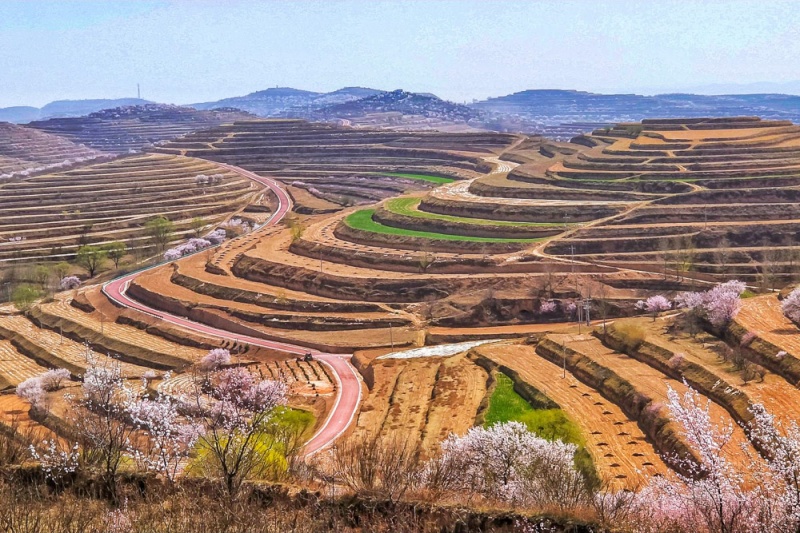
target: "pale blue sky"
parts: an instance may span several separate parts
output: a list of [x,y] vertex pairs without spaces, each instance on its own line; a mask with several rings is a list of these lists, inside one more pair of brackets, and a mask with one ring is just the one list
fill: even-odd
[[800,79],[800,3],[772,1],[572,1],[313,1],[178,0],[168,1],[28,1],[0,0],[0,106],[41,105],[55,99],[133,97],[140,81],[144,98],[171,103],[188,103],[244,94],[277,85],[322,91],[353,85],[427,92],[458,101],[495,96],[532,88],[570,88],[602,92],[618,91],[651,93],[716,84],[794,81]]

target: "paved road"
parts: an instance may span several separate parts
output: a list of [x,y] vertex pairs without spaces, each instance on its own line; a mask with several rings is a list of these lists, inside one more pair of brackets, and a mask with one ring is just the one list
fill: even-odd
[[[328,446],[345,431],[353,420],[361,400],[361,385],[356,371],[349,361],[349,356],[325,353],[292,344],[265,340],[216,328],[153,308],[135,300],[127,295],[127,290],[132,280],[145,270],[129,274],[113,280],[103,285],[103,292],[119,305],[139,311],[175,325],[209,336],[240,342],[294,354],[311,353],[332,370],[333,377],[337,384],[337,394],[334,406],[323,426],[306,444],[304,448],[305,455],[311,455]],[[222,166],[269,188],[277,197],[278,207],[262,227],[275,225],[291,210],[291,199],[276,181],[232,165],[220,164]]]

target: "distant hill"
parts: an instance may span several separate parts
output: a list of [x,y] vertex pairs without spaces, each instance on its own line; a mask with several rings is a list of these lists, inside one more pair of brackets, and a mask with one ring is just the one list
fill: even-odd
[[481,117],[483,113],[462,105],[443,100],[433,95],[426,95],[399,90],[395,90],[340,104],[325,107],[319,110],[316,114],[328,118],[340,118],[357,117],[373,113],[381,113],[394,112],[406,115],[417,115],[454,121],[467,121]]
[[51,118],[84,116],[100,110],[117,107],[148,104],[153,103],[147,100],[135,98],[123,98],[121,99],[66,100],[53,101],[41,108],[22,106],[0,108],[0,121],[15,123],[25,123],[35,120],[43,120]]
[[634,122],[649,118],[723,116],[759,116],[766,119],[788,119],[796,122],[800,120],[800,96],[773,94],[718,95],[666,94],[651,96],[632,94],[601,94],[570,90],[527,90],[516,93],[473,103],[469,107],[498,115],[513,117],[522,121],[527,131],[539,131],[546,135],[567,135],[581,131],[589,131],[598,124],[610,124],[620,122]]
[[40,118],[40,109],[35,107],[25,106],[13,106],[15,107],[0,108],[0,121],[12,123],[25,123]]
[[278,87],[255,92],[244,96],[228,98],[212,102],[193,104],[189,106],[201,110],[207,110],[222,107],[233,107],[264,117],[271,117],[304,114],[329,105],[342,103],[382,93],[378,90],[358,87],[350,87],[327,93],[321,93],[290,88],[282,88]]
[[65,100],[55,101],[48,104],[41,108],[41,118],[75,117],[82,116],[105,109],[127,106],[133,106],[151,104],[154,102],[137,98],[123,98],[121,99],[70,100]]
[[62,136],[95,149],[113,153],[121,153],[142,148],[162,141],[174,139],[191,132],[217,126],[224,123],[255,118],[251,115],[235,109],[224,109],[208,111],[179,106],[159,104],[145,104],[147,105],[126,106],[98,111],[82,117],[55,118],[42,121],[31,122],[28,126],[53,134]]

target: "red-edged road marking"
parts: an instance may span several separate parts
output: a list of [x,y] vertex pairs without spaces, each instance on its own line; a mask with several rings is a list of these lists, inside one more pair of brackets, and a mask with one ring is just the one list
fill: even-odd
[[[148,268],[113,280],[103,285],[102,289],[105,295],[120,305],[139,311],[170,323],[208,336],[237,341],[293,354],[313,353],[314,357],[331,369],[337,388],[337,394],[334,406],[324,424],[306,444],[304,448],[304,455],[311,455],[327,447],[347,429],[355,416],[361,399],[361,384],[357,373],[346,356],[326,353],[287,343],[266,340],[213,327],[153,308],[133,299],[126,294],[131,281]],[[278,208],[262,227],[272,226],[280,221],[291,209],[291,200],[285,191],[273,180],[234,166],[220,163],[221,166],[238,173],[271,189],[278,199]]]

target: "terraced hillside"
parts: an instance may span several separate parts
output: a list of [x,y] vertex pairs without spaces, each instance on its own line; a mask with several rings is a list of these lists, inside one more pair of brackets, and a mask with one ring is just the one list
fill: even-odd
[[142,105],[121,107],[99,111],[82,117],[54,118],[48,120],[31,122],[28,126],[45,132],[64,137],[70,140],[104,152],[123,153],[140,150],[146,146],[177,138],[191,132],[246,118],[248,114],[238,110],[226,109],[201,111],[185,107],[157,104]]
[[331,212],[337,207],[369,203],[397,195],[406,190],[428,189],[440,183],[464,177],[474,177],[489,168],[482,158],[508,146],[516,140],[514,136],[488,133],[474,134],[451,134],[431,132],[402,133],[389,131],[367,130],[294,120],[262,120],[236,123],[191,134],[180,140],[152,149],[160,153],[181,154],[237,165],[260,174],[270,175],[286,182],[300,213]]
[[[628,274],[602,267],[565,265],[557,261],[523,255],[522,251],[538,246],[570,229],[572,220],[565,227],[562,212],[578,212],[580,202],[521,199],[522,215],[514,213],[515,199],[479,198],[491,203],[504,202],[507,209],[446,214],[425,206],[484,179],[503,179],[520,162],[543,165],[576,153],[578,146],[542,144],[540,139],[493,134],[402,133],[364,130],[285,120],[239,122],[193,135],[153,149],[160,153],[185,154],[233,164],[285,181],[299,213],[315,212],[306,197],[298,196],[298,179],[315,186],[303,191],[318,194],[324,187],[357,203],[393,196],[377,205],[295,220],[284,227],[267,228],[224,246],[210,258],[187,258],[173,267],[154,270],[132,281],[130,295],[148,304],[211,324],[231,324],[261,338],[284,339],[323,350],[348,352],[352,349],[423,343],[429,327],[452,328],[557,321],[572,317],[575,299],[589,287],[606,296],[610,307],[632,302],[642,294],[625,286]],[[363,198],[373,188],[385,190],[380,197]],[[599,214],[617,211],[597,202]],[[406,186],[410,194],[396,197]],[[547,217],[548,203],[556,214]]]
[[[336,383],[328,368],[316,361],[307,362],[270,350],[202,336],[171,326],[151,317],[116,307],[102,294],[99,285],[56,295],[53,301],[38,304],[23,314],[10,305],[0,306],[0,405],[0,427],[20,422],[49,437],[54,430],[61,434],[69,414],[59,396],[50,398],[48,420],[30,421],[27,416],[30,405],[13,394],[16,385],[51,368],[66,368],[74,380],[81,378],[89,367],[118,365],[122,376],[139,384],[142,377],[147,377],[150,387],[168,395],[178,396],[192,392],[198,370],[195,364],[213,348],[230,349],[233,364],[247,366],[254,372],[285,381],[289,387],[290,404],[311,411],[321,424],[335,400]],[[70,381],[64,392],[69,392],[76,382]]]
[[521,196],[570,198],[588,208],[601,198],[617,212],[596,216],[592,222],[545,247],[543,253],[563,257],[573,254],[581,261],[654,272],[668,270],[724,277],[733,276],[769,287],[785,283],[795,277],[798,221],[796,186],[800,184],[800,127],[783,122],[744,118],[722,119],[647,120],[640,124],[624,124],[573,140],[590,148],[551,166],[509,176],[507,183],[482,183],[481,188]]
[[41,173],[51,169],[66,168],[79,165],[106,155],[101,152],[73,142],[65,138],[36,130],[0,121],[0,181],[15,177],[27,176],[33,173]]
[[[252,203],[267,208],[265,194],[250,180],[232,171],[211,162],[187,157],[148,154],[120,158],[113,161],[0,184],[3,201],[0,205],[0,262],[18,262],[36,259],[70,259],[81,244],[100,244],[117,241],[125,242],[130,250],[135,251],[151,245],[144,227],[147,220],[157,216],[167,217],[176,225],[174,239],[180,239],[194,231],[191,220],[201,216],[207,225],[218,223]],[[218,183],[197,183],[197,175],[221,175]]]

